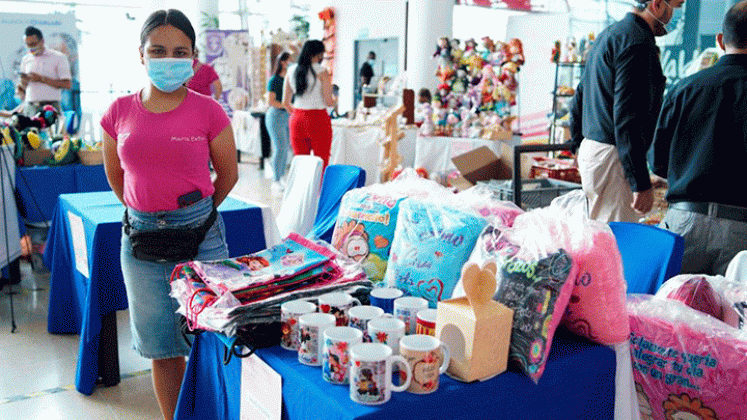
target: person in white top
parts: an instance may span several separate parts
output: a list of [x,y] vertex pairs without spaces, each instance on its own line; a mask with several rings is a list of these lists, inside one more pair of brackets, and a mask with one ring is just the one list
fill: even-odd
[[21,86],[26,90],[26,106],[23,114],[30,116],[37,114],[45,105],[52,105],[60,112],[61,89],[71,89],[71,72],[69,63],[66,56],[60,52],[45,48],[43,34],[38,28],[30,26],[25,29],[25,42],[29,51],[22,59],[20,66]]
[[331,148],[332,134],[331,121],[326,108],[335,106],[337,99],[332,92],[332,85],[330,73],[321,64],[325,50],[324,44],[318,40],[307,40],[303,46],[298,59],[297,65],[292,66],[287,70],[290,77],[286,77],[284,82],[283,105],[292,112],[289,121],[289,137],[295,155],[308,155],[312,152],[323,160],[323,169],[327,166]]

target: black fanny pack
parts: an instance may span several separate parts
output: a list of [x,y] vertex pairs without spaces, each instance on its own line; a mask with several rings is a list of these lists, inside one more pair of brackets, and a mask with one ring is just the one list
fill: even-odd
[[211,213],[202,225],[194,228],[168,228],[144,231],[133,229],[129,223],[127,209],[125,212],[123,221],[124,231],[130,239],[134,258],[141,260],[155,262],[172,262],[192,260],[197,256],[200,245],[204,239],[206,234],[215,222],[218,212],[214,206]]

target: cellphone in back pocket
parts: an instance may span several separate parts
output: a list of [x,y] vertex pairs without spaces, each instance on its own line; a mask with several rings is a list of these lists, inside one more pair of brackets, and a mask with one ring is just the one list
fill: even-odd
[[188,206],[197,202],[202,198],[202,194],[200,190],[195,190],[188,193],[182,195],[177,198],[177,203],[180,208]]

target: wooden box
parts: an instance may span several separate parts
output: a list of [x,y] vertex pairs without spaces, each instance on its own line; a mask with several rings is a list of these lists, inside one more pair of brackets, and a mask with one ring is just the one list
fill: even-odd
[[451,353],[451,361],[447,372],[454,378],[467,382],[488,379],[506,370],[513,317],[513,310],[491,299],[495,289],[495,278],[496,268],[494,263],[488,263],[482,270],[475,264],[466,264],[462,271],[463,282],[467,296],[439,302],[437,308],[436,336],[448,347]]

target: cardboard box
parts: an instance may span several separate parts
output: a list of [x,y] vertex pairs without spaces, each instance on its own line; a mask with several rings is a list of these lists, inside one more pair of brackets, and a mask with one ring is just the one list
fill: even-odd
[[[482,146],[466,153],[453,157],[452,161],[463,176],[450,180],[451,185],[461,191],[477,184],[478,181],[487,181],[493,179],[504,180],[513,178],[513,147],[505,143],[501,143],[501,157],[496,156],[492,150],[486,146]],[[532,157],[527,154],[522,154],[521,159],[521,172],[522,178],[528,178],[532,163]]]
[[37,149],[33,150],[24,150],[23,155],[23,166],[29,166],[44,165],[46,160],[52,157],[52,153],[50,149]]

